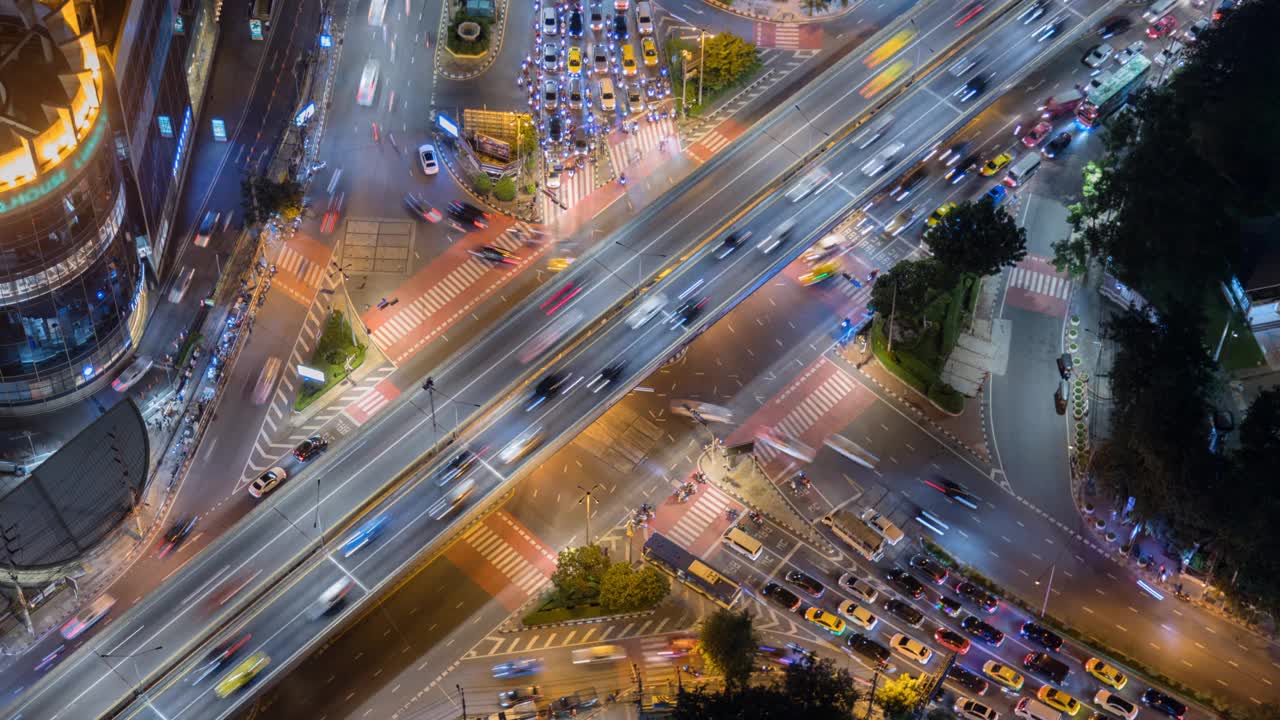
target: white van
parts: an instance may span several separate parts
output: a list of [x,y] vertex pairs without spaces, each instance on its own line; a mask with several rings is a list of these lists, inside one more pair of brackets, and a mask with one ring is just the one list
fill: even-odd
[[905,147],[905,144],[901,142],[895,142],[881,150],[878,154],[862,166],[862,172],[869,177],[875,177],[892,165]]
[[312,620],[316,620],[326,615],[343,601],[354,585],[353,579],[344,577],[329,585],[312,604],[308,610],[308,615]]
[[1023,154],[1009,169],[1004,182],[1012,188],[1024,183],[1032,177],[1038,169],[1041,163],[1041,155],[1037,150]]
[[1060,712],[1033,698],[1024,697],[1015,705],[1014,712],[1015,716],[1024,720],[1063,720]]
[[604,77],[599,82],[599,89],[602,109],[606,111],[614,111],[616,108],[616,99],[612,79],[608,77]]
[[651,5],[647,0],[642,0],[636,4],[637,12],[637,21],[638,29],[641,35],[653,35],[653,23]]
[[758,559],[763,549],[762,543],[740,528],[733,527],[721,538],[724,545],[754,561]]
[[1150,4],[1143,14],[1143,19],[1148,22],[1152,22],[1169,12],[1176,4],[1178,0],[1157,0]]
[[667,297],[659,291],[646,297],[640,304],[629,316],[626,322],[631,329],[637,329],[648,323],[667,303]]
[[169,302],[177,304],[182,301],[192,281],[194,274],[194,266],[182,269],[175,279],[168,297]]

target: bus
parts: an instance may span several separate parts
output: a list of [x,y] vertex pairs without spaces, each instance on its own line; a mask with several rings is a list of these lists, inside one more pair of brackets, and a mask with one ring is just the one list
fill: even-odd
[[708,598],[721,607],[728,609],[735,605],[742,593],[741,587],[735,582],[661,534],[655,532],[646,541],[643,548],[643,556],[662,570]]
[[847,510],[837,510],[821,518],[821,522],[829,528],[840,539],[869,561],[875,562],[883,558],[884,538],[852,512]]
[[371,0],[371,3],[368,15],[368,25],[375,27],[382,25],[387,5],[387,0]]
[[1137,54],[1128,63],[1114,71],[1110,77],[1088,95],[1086,99],[1076,110],[1076,123],[1082,130],[1089,130],[1102,123],[1108,117],[1126,104],[1131,93],[1143,86],[1152,63],[1145,55]]

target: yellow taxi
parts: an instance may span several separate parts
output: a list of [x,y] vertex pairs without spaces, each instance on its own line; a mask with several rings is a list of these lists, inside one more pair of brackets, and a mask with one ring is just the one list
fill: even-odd
[[638,72],[633,45],[623,43],[621,51],[621,63],[624,76],[631,77],[635,76]]
[[657,65],[658,61],[658,54],[656,45],[653,39],[649,37],[642,38],[642,55],[644,63],[646,67],[653,67]]
[[844,620],[834,614],[825,611],[816,607],[810,607],[805,614],[806,619],[836,635],[842,634],[846,628],[846,624]]
[[1086,671],[1105,684],[1119,690],[1124,688],[1127,684],[1128,678],[1115,667],[1096,657],[1091,657],[1084,664]]
[[560,272],[566,269],[574,262],[575,258],[565,257],[553,257],[548,262],[547,268],[551,272]]
[[1024,680],[1023,675],[1010,667],[994,661],[987,661],[983,666],[983,673],[998,683],[1014,691],[1019,691],[1023,688]]
[[942,220],[942,219],[958,206],[953,202],[948,202],[937,208],[927,219],[927,226],[931,228],[937,226]]
[[842,265],[838,260],[830,260],[813,265],[809,272],[802,274],[799,279],[802,285],[809,286],[816,284],[825,280],[840,272]]
[[582,51],[580,47],[576,46],[572,46],[568,49],[567,64],[567,69],[570,74],[580,74],[582,69]]
[[220,698],[225,698],[251,681],[270,663],[270,657],[262,652],[256,652],[243,661],[219,681],[215,688],[215,694]]
[[1012,155],[1006,152],[998,155],[990,160],[980,171],[981,175],[990,177],[997,173],[1012,161]]
[[1071,716],[1077,713],[1081,707],[1081,703],[1073,697],[1055,688],[1048,686],[1042,686],[1036,695],[1042,702]]

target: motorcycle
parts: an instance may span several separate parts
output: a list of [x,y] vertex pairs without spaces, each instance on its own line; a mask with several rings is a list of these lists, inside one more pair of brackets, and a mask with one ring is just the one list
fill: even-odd
[[728,508],[726,514],[728,522],[732,523],[736,521],[739,516],[739,511],[734,508]]

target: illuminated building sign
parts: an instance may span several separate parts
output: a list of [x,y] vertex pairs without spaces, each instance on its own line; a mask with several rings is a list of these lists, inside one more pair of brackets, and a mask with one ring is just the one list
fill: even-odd
[[458,139],[459,133],[459,128],[454,122],[443,114],[437,114],[437,123],[438,127],[448,133],[453,137]]
[[263,32],[263,27],[261,21],[255,18],[249,21],[251,38],[260,41],[264,39]]
[[166,115],[158,115],[157,120],[159,131],[162,137],[169,138],[173,138],[173,128],[170,117]]
[[314,115],[316,108],[314,102],[310,102],[295,114],[294,121],[295,126],[301,127]]
[[177,178],[181,162],[183,158],[187,140],[193,119],[191,107],[189,105],[185,112],[181,130],[178,138],[178,142],[172,167],[172,174],[175,179]]
[[225,122],[220,118],[213,118],[211,121],[213,135],[215,140],[219,142],[226,142],[227,138]]
[[105,116],[100,114],[97,126],[70,158],[70,168],[65,164],[54,171],[43,176],[39,181],[0,197],[0,215],[6,214],[19,208],[38,201],[56,190],[67,181],[70,176],[83,168],[88,162],[105,132]]

